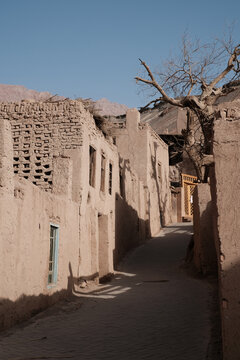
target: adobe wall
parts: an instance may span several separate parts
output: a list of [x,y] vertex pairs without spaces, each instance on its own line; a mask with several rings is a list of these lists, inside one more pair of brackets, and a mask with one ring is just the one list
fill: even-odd
[[0,195],[12,196],[14,188],[13,173],[13,151],[11,131],[11,126],[8,120],[2,120],[0,123]]
[[119,123],[111,124],[110,132],[112,136],[116,138],[116,143],[120,156],[120,158],[129,160],[129,164],[131,167],[137,174],[140,180],[146,183],[147,177],[146,164],[148,160],[148,145],[147,130],[151,128],[144,124],[140,124],[140,113],[135,109],[129,109],[127,112],[127,118],[123,123]]
[[[21,297],[26,296],[26,303],[21,303],[21,309],[15,309],[9,305],[8,311],[4,308],[0,310],[0,327],[5,327],[28,312],[38,308],[44,305],[39,297],[40,294],[50,296],[57,292],[64,290],[67,292],[69,284],[69,265],[71,264],[73,274],[77,277],[78,269],[78,259],[77,255],[79,247],[79,221],[78,214],[79,210],[77,204],[43,192],[28,182],[24,179],[20,179],[19,181],[15,180],[14,185],[15,185],[14,196],[0,196],[1,259],[2,258],[0,265],[1,277],[0,293],[2,299],[13,303]],[[49,242],[50,224],[59,225],[58,281],[55,287],[47,288],[48,278]],[[28,301],[28,297],[32,297],[32,301]],[[5,302],[0,302],[3,306]]]
[[169,175],[169,160],[168,147],[158,136],[150,127],[146,129],[148,142],[147,151],[148,158],[147,159],[147,184],[149,189],[150,197],[150,224],[152,235],[156,234],[160,231],[161,227],[167,225],[171,220],[171,197]]
[[[79,247],[79,206],[64,196],[57,196],[43,191],[26,180],[13,175],[12,160],[13,153],[10,122],[3,119],[0,124],[0,180],[1,184],[0,191],[0,251],[1,255],[0,268],[1,275],[0,290],[1,297],[0,314],[0,329],[5,328],[22,319],[27,317],[44,308],[66,294],[70,292],[71,274],[77,276],[79,263],[77,255]],[[59,225],[58,276],[58,281],[54,286],[48,287],[48,280],[50,224]],[[70,167],[71,159],[65,159],[66,168]]]
[[127,111],[126,122],[118,123],[113,124],[110,130],[111,135],[116,139],[116,143],[119,153],[121,159],[128,159],[130,168],[137,174],[139,180],[145,185],[145,199],[146,215],[144,219],[149,221],[150,234],[154,235],[158,233],[163,225],[167,224],[170,220],[170,197],[171,199],[169,184],[169,170],[168,147],[148,125],[140,123],[140,115],[137,109],[131,109]]
[[[115,193],[118,189],[118,156],[116,147],[106,140],[101,132],[96,127],[92,116],[84,108],[81,102],[75,101],[61,101],[54,103],[45,103],[23,101],[19,103],[9,104],[0,104],[0,118],[10,121],[12,129],[13,147],[13,160],[14,174],[30,181],[40,188],[60,196],[64,196],[79,203],[81,219],[80,226],[82,252],[90,255],[81,257],[82,261],[79,272],[91,274],[91,267],[97,268],[98,264],[91,266],[91,249],[90,233],[94,233],[95,239],[94,247],[98,248],[98,238],[97,221],[99,213],[107,215],[113,214],[115,206]],[[107,160],[105,186],[108,186],[107,174],[109,170],[109,160],[113,163],[112,195],[108,197],[108,191],[100,192],[100,160],[103,152]],[[89,145],[94,147],[96,151],[96,183],[94,188],[89,185]],[[88,210],[94,213],[94,221],[90,223],[95,230],[87,231],[86,216],[87,207],[94,210]],[[111,253],[114,246],[113,230],[109,229],[109,238]],[[65,166],[68,158],[72,159],[70,166]],[[112,258],[112,254],[108,255]]]
[[[27,317],[45,307],[73,290],[72,286],[78,277],[91,275],[94,271],[96,277],[105,275],[113,270],[113,254],[115,247],[115,194],[119,191],[118,166],[119,162],[116,147],[105,140],[103,134],[95,127],[92,117],[89,121],[89,115],[82,119],[80,139],[78,148],[69,141],[71,148],[59,146],[59,151],[54,153],[50,150],[48,160],[51,161],[51,193],[42,190],[50,190],[39,182],[35,184],[31,183],[32,178],[25,179],[20,173],[14,175],[13,160],[14,156],[13,151],[12,132],[9,120],[11,113],[5,113],[6,119],[1,119],[0,124],[0,238],[1,261],[0,268],[3,280],[0,285],[0,292],[2,299],[0,313],[0,328],[7,327],[24,317]],[[58,276],[56,285],[50,288],[47,287],[49,251],[50,223],[59,226],[59,241]],[[96,150],[96,174],[94,187],[89,185],[89,147],[90,143]],[[105,191],[100,191],[101,164],[101,156],[103,152],[106,158],[105,185]],[[64,131],[68,132],[71,126],[72,113],[64,112],[62,122],[68,123]],[[29,150],[30,158],[29,167],[34,175],[36,167],[34,153]],[[109,179],[109,164],[110,160],[112,164],[112,193],[108,193]],[[27,117],[29,125],[34,129],[34,120],[29,118],[22,108],[22,118]],[[33,150],[35,136],[33,131],[29,145]],[[25,164],[24,160],[19,156],[19,161],[21,166]],[[22,143],[23,133],[19,137],[19,143]],[[31,103],[28,108],[32,110],[35,105]],[[50,117],[50,112],[47,119],[52,125]],[[99,226],[101,217],[105,219]],[[52,143],[58,143],[57,138]]]
[[116,266],[126,253],[126,252],[144,242],[150,235],[149,231],[148,212],[148,208],[146,205],[146,200],[147,192],[142,182],[138,178],[137,176],[129,166],[128,160],[122,160],[120,163],[120,168],[122,180],[120,192],[116,194],[115,211],[115,227],[116,245],[114,251],[114,264]]
[[239,237],[240,219],[239,215],[240,203],[240,183],[239,179],[240,169],[240,162],[239,158],[240,150],[240,116],[239,107],[226,110],[222,109],[219,114],[219,118],[215,121],[214,130],[214,138],[213,149],[215,165],[215,177],[212,182],[212,191],[216,204],[216,215],[215,220],[216,240],[219,264],[220,298],[222,317],[223,349],[224,360],[235,360],[239,359],[240,349],[240,288],[239,284],[240,272],[240,242]]
[[171,223],[177,223],[182,221],[181,202],[181,187],[171,188]]
[[52,190],[52,184],[53,157],[61,155],[65,150],[72,149],[79,149],[82,145],[82,125],[87,122],[93,133],[96,129],[92,116],[84,108],[81,102],[75,101],[65,101],[52,103],[21,101],[23,102],[8,104],[0,103],[0,118],[11,121],[13,141],[13,159],[14,173],[21,177],[27,179],[38,186],[46,190]]
[[214,236],[213,231],[213,216],[212,211],[213,211],[211,198],[210,187],[208,183],[199,184],[195,187],[193,199],[193,218],[194,240],[194,256],[193,258],[194,264],[198,271],[205,275],[208,274],[213,274],[217,272],[217,256],[216,252]]
[[[93,274],[99,272],[99,263],[100,259],[99,254],[100,248],[99,235],[102,234],[102,227],[107,227],[105,236],[106,242],[104,245],[106,261],[108,265],[108,272],[113,272],[113,255],[115,247],[115,202],[116,194],[119,193],[119,160],[116,146],[106,141],[102,133],[94,131],[93,133],[86,123],[83,130],[83,144],[80,152],[72,152],[68,151],[68,155],[72,154],[74,172],[73,175],[74,190],[75,194],[74,198],[80,203],[80,234],[82,253],[80,256],[81,260],[80,265],[80,270],[81,276]],[[95,151],[95,180],[92,186],[89,182],[89,149],[90,145]],[[103,155],[105,159],[104,186],[101,190],[101,158]],[[110,170],[110,163],[112,167],[111,193],[109,192]],[[101,269],[100,278],[103,274]],[[89,254],[87,257],[85,254]]]
[[[148,189],[130,163],[128,157],[124,158],[120,157],[121,169],[119,165],[118,148],[105,138],[101,131],[96,128],[93,118],[83,107],[81,103],[69,101],[54,104],[38,103],[0,104],[0,250],[1,256],[0,269],[3,281],[0,285],[0,293],[2,297],[0,312],[0,327],[6,327],[26,316],[33,314],[73,290],[74,283],[81,277],[102,277],[113,271],[113,267],[129,249],[144,241],[150,232],[149,219],[150,196]],[[50,223],[59,226],[59,243],[58,276],[56,285],[52,287],[47,286],[49,252]],[[90,146],[95,150],[94,183],[90,183]],[[124,188],[124,195],[120,187],[120,171],[122,175],[121,184]],[[105,166],[103,171],[102,164],[102,156],[105,160]]]

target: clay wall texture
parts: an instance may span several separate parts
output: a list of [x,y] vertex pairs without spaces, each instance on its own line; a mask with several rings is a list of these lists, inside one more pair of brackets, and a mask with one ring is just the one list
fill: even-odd
[[239,257],[240,249],[239,233],[240,223],[239,213],[240,203],[240,184],[239,180],[240,168],[240,162],[239,158],[240,150],[240,117],[239,106],[233,107],[233,103],[231,108],[226,109],[222,108],[219,117],[215,122],[214,129],[214,144],[213,149],[215,165],[215,176],[212,182],[212,194],[216,204],[215,215],[215,230],[216,242],[219,264],[220,298],[221,303],[222,319],[223,348],[224,360],[235,360],[239,359],[240,349],[240,288],[239,284],[240,272],[240,261]]
[[[0,207],[0,219],[1,237],[0,241],[1,253],[0,272],[1,270],[1,285],[0,328],[8,327],[28,314],[33,312],[40,308],[44,307],[46,301],[51,301],[50,299],[53,294],[65,290],[64,294],[68,292],[70,275],[69,266],[72,268],[72,272],[76,275],[78,271],[78,258],[76,254],[79,250],[79,211],[77,203],[53,195],[42,191],[24,179],[14,180],[14,194],[7,196],[1,196]],[[48,288],[48,272],[50,223],[59,226],[58,272],[57,283]],[[20,300],[25,296],[25,301]]]
[[210,187],[208,183],[203,183],[199,184],[195,187],[193,199],[193,218],[194,240],[194,256],[193,260],[195,266],[199,272],[205,275],[210,274],[217,274],[217,256],[215,247],[215,243],[213,231],[212,212],[213,210],[211,198]]
[[140,123],[140,115],[136,109],[131,109],[127,111],[126,121],[119,123],[115,123],[110,130],[111,135],[115,138],[116,143],[119,153],[120,159],[128,159],[129,165],[135,172],[144,185],[146,190],[145,195],[146,211],[150,229],[150,234],[154,235],[158,233],[161,227],[170,221],[170,201],[169,172],[169,166],[168,147],[151,128],[148,124],[144,124]]
[[[100,260],[99,253],[99,235],[103,230],[102,219],[104,218],[106,230],[105,237],[106,241],[103,246],[105,247],[105,261],[108,269],[107,273],[113,271],[113,252],[115,248],[115,197],[119,190],[119,172],[118,168],[119,164],[118,155],[116,147],[110,144],[106,141],[101,133],[89,131],[87,125],[85,125],[84,140],[81,151],[74,151],[71,158],[73,159],[73,197],[75,201],[79,202],[80,206],[80,235],[82,250],[80,256],[81,257],[80,270],[81,274],[86,275],[92,274],[100,272],[100,276],[107,275],[102,273],[102,269],[98,269]],[[89,153],[90,147],[95,150],[95,163],[94,180],[92,185],[89,184]],[[104,181],[104,185],[101,190],[101,161],[103,155],[105,160]],[[109,190],[110,180],[110,169],[111,171],[111,194]]]
[[121,169],[122,174],[125,180],[123,190],[118,194],[116,194],[115,211],[115,229],[116,243],[114,251],[114,264],[116,265],[130,249],[144,242],[150,235],[148,211],[146,204],[147,191],[142,183],[131,169],[126,166]]
[[[7,327],[23,317],[48,305],[56,299],[72,290],[72,282],[82,276],[88,276],[95,272],[95,277],[103,276],[113,271],[113,253],[115,246],[114,218],[115,214],[115,194],[119,190],[118,167],[118,156],[116,147],[106,140],[101,132],[96,128],[92,116],[78,103],[71,103],[66,106],[66,114],[62,108],[62,103],[57,108],[47,104],[45,109],[49,110],[47,122],[50,130],[51,146],[46,162],[44,153],[35,153],[35,139],[36,133],[32,129],[32,136],[29,142],[29,166],[33,175],[39,167],[35,165],[36,154],[41,156],[42,164],[48,164],[52,172],[51,177],[51,188],[41,181],[36,182],[31,175],[26,180],[21,172],[14,175],[13,159],[18,151],[20,168],[26,162],[22,154],[23,148],[16,150],[13,144],[14,134],[12,119],[15,115],[10,112],[11,106],[5,107],[6,113],[2,112],[0,124],[0,221],[1,275],[0,293],[2,299],[0,311],[0,328]],[[50,231],[50,223],[59,228],[58,268],[57,281],[53,286],[48,286],[48,271]],[[63,111],[61,121],[65,124],[64,129],[66,135],[71,127],[73,117],[81,126],[81,132],[78,139],[72,134],[66,144],[60,124],[59,138],[54,137],[55,112],[60,113]],[[41,104],[30,103],[23,106],[18,126],[26,116],[28,128],[34,129],[37,121],[28,115],[35,109],[41,108]],[[96,153],[95,164],[95,175],[94,184],[89,185],[89,149],[90,145],[94,147]],[[105,185],[100,193],[101,161],[101,156],[104,152],[106,161],[105,178]],[[109,191],[109,165],[110,161],[112,165],[111,188],[111,195]],[[106,242],[100,246],[100,234],[105,233]],[[20,144],[24,143],[25,131],[18,138]],[[101,216],[105,217],[104,228],[99,226]],[[89,209],[91,216],[87,217]],[[54,109],[52,119],[50,115]]]
[[14,173],[29,180],[35,184],[46,190],[50,190],[52,185],[53,156],[59,156],[64,150],[71,149],[77,149],[81,147],[82,143],[82,124],[87,121],[90,128],[94,131],[94,123],[92,117],[85,110],[81,102],[74,101],[70,101],[55,103],[43,103],[23,101],[19,103],[9,104],[0,104],[0,119],[6,119],[11,122],[13,138],[13,145],[14,155],[13,159]]
[[181,202],[181,190],[180,186],[178,189],[177,187],[171,189],[171,223],[177,223],[182,221]]
[[[100,278],[112,272],[114,267],[127,251],[145,240],[152,233],[160,230],[159,203],[156,199],[156,173],[152,162],[153,156],[149,149],[157,153],[162,162],[163,180],[167,177],[168,154],[166,145],[147,129],[141,129],[142,133],[138,142],[131,144],[131,136],[123,143],[134,151],[133,158],[128,157],[129,153],[121,154],[110,138],[106,139],[101,131],[96,128],[93,118],[89,112],[85,110],[81,102],[71,101],[54,103],[43,103],[25,102],[14,104],[0,104],[0,241],[1,257],[0,268],[2,281],[0,285],[1,302],[0,313],[0,328],[8,327],[17,321],[36,312],[72,291],[79,278]],[[57,282],[48,287],[50,228],[51,224],[59,229],[59,237]],[[142,165],[136,166],[142,155],[148,165],[147,171]],[[168,191],[167,182],[159,191]],[[149,178],[148,171],[152,172]]]
[[157,225],[159,220],[160,215],[161,225],[159,226],[165,226],[170,222],[171,216],[171,198],[169,178],[169,160],[168,147],[149,126],[148,131],[147,173],[147,183],[149,188],[150,198],[150,207],[149,211],[150,215],[150,225],[152,229],[152,233],[156,234],[159,230]]

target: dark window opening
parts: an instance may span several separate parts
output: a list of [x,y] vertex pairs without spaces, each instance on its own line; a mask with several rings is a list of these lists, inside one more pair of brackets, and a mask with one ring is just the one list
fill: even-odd
[[120,186],[120,193],[121,197],[125,198],[125,186],[123,176],[123,169],[120,168],[119,176]]
[[101,155],[101,177],[100,190],[103,192],[105,192],[105,173],[106,163],[106,159],[104,155]]
[[160,162],[158,162],[157,169],[157,174],[159,183],[161,183],[162,179],[162,167]]
[[112,192],[112,171],[113,167],[111,163],[109,163],[109,193],[111,196]]
[[89,184],[93,187],[95,187],[95,180],[96,162],[96,151],[91,145],[89,148]]

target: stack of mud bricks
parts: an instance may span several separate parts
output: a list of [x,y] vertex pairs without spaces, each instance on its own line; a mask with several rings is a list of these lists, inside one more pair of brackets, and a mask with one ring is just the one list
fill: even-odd
[[[13,146],[13,163],[14,173],[29,180],[34,184],[47,191],[51,191],[52,187],[52,180],[53,158],[60,156],[64,153],[64,150],[73,149],[77,149],[82,146],[82,125],[86,120],[86,116],[89,117],[81,102],[77,101],[65,101],[53,103],[41,103],[35,102],[23,101],[19,103],[0,104],[0,119],[5,119],[10,121],[12,130]],[[93,122],[92,117],[89,121],[89,125]]]

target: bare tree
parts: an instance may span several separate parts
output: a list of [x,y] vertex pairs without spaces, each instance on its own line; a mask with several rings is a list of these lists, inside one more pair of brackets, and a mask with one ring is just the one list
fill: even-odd
[[163,67],[163,71],[153,73],[148,64],[139,58],[140,62],[143,67],[147,77],[135,77],[136,81],[149,87],[161,95],[147,105],[163,101],[174,106],[187,109],[187,125],[183,133],[185,140],[185,144],[184,149],[193,163],[198,177],[200,181],[205,181],[207,177],[207,172],[203,170],[208,168],[210,155],[212,154],[213,125],[214,119],[214,109],[213,105],[217,97],[227,94],[232,88],[228,85],[233,83],[240,78],[240,44],[234,46],[230,35],[227,41],[217,40],[209,44],[202,45],[199,41],[192,43],[185,34],[182,40],[182,44],[179,56],[172,59],[170,57],[167,62]]

